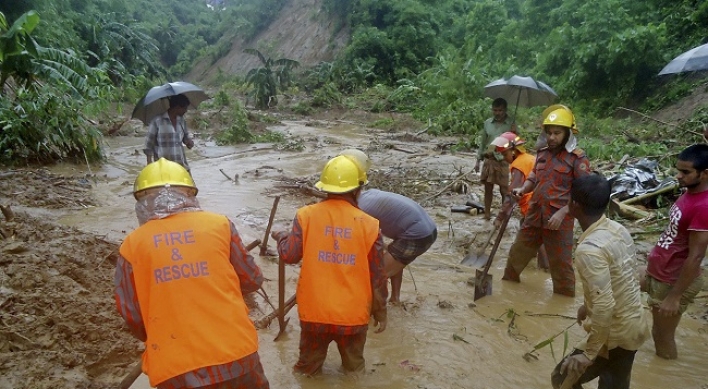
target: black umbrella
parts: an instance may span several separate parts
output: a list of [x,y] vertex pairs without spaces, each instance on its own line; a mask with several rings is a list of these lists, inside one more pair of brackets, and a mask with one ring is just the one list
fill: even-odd
[[531,77],[521,76],[516,75],[506,79],[502,78],[491,82],[485,86],[484,96],[492,98],[503,98],[509,102],[516,102],[516,107],[512,119],[514,119],[516,114],[516,110],[519,106],[528,107],[547,105],[552,104],[558,96],[556,92],[548,85],[540,81],[535,80]]
[[659,75],[706,70],[708,70],[708,44],[704,44],[687,51],[670,61],[659,73]]
[[195,108],[203,101],[210,98],[201,88],[193,84],[181,81],[176,81],[151,88],[147,93],[136,105],[130,118],[139,119],[147,126],[152,118],[167,111],[169,107],[168,97],[183,94],[190,100],[190,106]]

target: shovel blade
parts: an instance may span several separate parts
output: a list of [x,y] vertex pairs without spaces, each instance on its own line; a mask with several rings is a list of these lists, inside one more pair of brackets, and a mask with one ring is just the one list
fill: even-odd
[[279,332],[278,333],[274,339],[274,341],[278,341],[285,332],[287,325],[288,324],[290,319],[288,317],[280,326]]
[[460,264],[473,267],[484,267],[488,259],[487,255],[483,253],[471,253],[464,257]]
[[492,294],[492,275],[487,273],[486,276],[482,270],[477,269],[475,276],[475,282],[474,301],[475,301],[485,296]]

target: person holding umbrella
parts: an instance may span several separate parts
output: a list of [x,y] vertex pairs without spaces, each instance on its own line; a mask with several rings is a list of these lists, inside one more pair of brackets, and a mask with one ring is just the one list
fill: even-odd
[[160,115],[155,116],[150,122],[149,128],[146,137],[144,151],[148,164],[160,158],[165,158],[170,161],[177,162],[189,171],[189,167],[183,146],[184,144],[189,150],[194,146],[194,142],[187,128],[186,122],[183,117],[190,105],[190,101],[184,94],[178,94],[167,98],[169,103],[169,107],[167,111]]
[[510,248],[503,279],[520,283],[520,274],[535,255],[540,246],[544,245],[547,252],[554,293],[575,297],[575,275],[572,260],[574,218],[568,214],[568,203],[573,179],[591,174],[589,162],[583,150],[577,148],[577,140],[573,129],[575,121],[574,116],[568,108],[560,108],[550,112],[543,122],[547,146],[539,150],[534,167],[522,186],[511,191],[512,196],[518,199],[525,194],[533,192],[529,205],[529,209],[514,242]]
[[494,186],[498,185],[502,200],[505,199],[509,192],[509,165],[499,153],[495,151],[492,142],[497,137],[506,132],[511,132],[516,133],[516,126],[507,114],[507,101],[502,98],[496,98],[492,104],[492,112],[493,116],[485,121],[480,132],[480,141],[478,151],[478,157],[474,168],[475,172],[479,172],[482,160],[485,160],[480,177],[485,189],[484,196],[484,217],[487,221],[491,219],[491,205],[493,197]]

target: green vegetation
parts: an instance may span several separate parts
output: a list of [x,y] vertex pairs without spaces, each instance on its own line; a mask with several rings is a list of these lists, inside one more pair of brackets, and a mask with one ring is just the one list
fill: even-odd
[[[290,108],[305,115],[320,107],[362,108],[375,112],[406,112],[427,125],[428,133],[460,136],[457,149],[477,147],[474,135],[489,112],[489,101],[483,98],[483,86],[494,79],[515,74],[530,75],[551,85],[577,114],[585,147],[592,158],[615,158],[619,155],[670,155],[678,146],[698,140],[708,117],[700,110],[675,129],[648,121],[636,122],[612,120],[622,106],[645,112],[658,109],[686,95],[703,81],[687,75],[656,76],[661,67],[678,54],[703,42],[708,25],[708,3],[691,0],[650,0],[642,2],[559,0],[322,0],[322,11],[335,21],[335,32],[348,27],[352,40],[335,60],[295,73],[297,62],[287,58],[274,60],[263,54],[272,42],[250,42],[272,22],[287,0],[244,0],[229,3],[224,11],[210,11],[203,1],[145,0],[27,0],[0,3],[0,80],[0,163],[78,158],[93,160],[101,158],[99,131],[88,121],[106,121],[110,108],[134,102],[152,86],[183,76],[197,63],[211,65],[230,50],[233,40],[252,43],[258,48],[245,51],[261,59],[261,67],[251,70],[243,79],[220,73],[216,78],[223,88],[211,103],[223,108],[229,116],[228,130],[221,133],[219,143],[250,142],[259,137],[249,132],[244,107],[234,107],[234,93],[248,93],[259,110],[274,107],[278,94],[304,91],[310,98]],[[516,120],[524,134],[533,135],[541,108],[519,110]],[[679,142],[671,141],[671,134],[681,132],[690,134]]]
[[266,57],[259,51],[255,49],[247,49],[243,52],[258,56],[263,66],[250,70],[246,76],[246,84],[253,87],[250,95],[254,100],[256,109],[267,109],[277,105],[277,91],[280,89],[285,89],[290,83],[292,76],[292,70],[300,65],[298,62],[290,59],[283,58],[275,60]]

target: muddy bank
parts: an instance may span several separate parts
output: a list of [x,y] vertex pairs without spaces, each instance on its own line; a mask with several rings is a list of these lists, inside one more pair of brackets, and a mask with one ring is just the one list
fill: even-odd
[[[188,154],[203,208],[228,215],[236,224],[246,243],[263,236],[275,194],[282,196],[275,220],[276,227],[289,226],[297,208],[318,200],[301,187],[313,184],[326,160],[348,146],[366,149],[373,161],[370,186],[406,194],[421,202],[438,224],[439,240],[404,273],[401,305],[389,307],[389,327],[383,334],[370,334],[365,354],[367,361],[366,372],[353,378],[339,372],[339,358],[333,346],[321,377],[310,379],[293,375],[290,370],[297,357],[299,330],[295,309],[283,340],[272,342],[278,331],[277,322],[259,332],[264,368],[273,388],[380,388],[477,388],[500,387],[547,388],[549,374],[563,351],[564,335],[555,338],[553,351],[547,346],[533,353],[538,357],[528,362],[522,358],[536,344],[568,329],[569,346],[584,335],[571,319],[582,299],[552,296],[549,275],[532,267],[524,271],[522,284],[509,284],[500,281],[508,249],[518,228],[518,219],[513,218],[492,268],[493,294],[474,303],[469,282],[475,269],[458,264],[467,252],[481,246],[492,225],[480,217],[450,212],[450,206],[462,203],[483,191],[473,170],[474,156],[450,151],[446,139],[404,135],[368,128],[353,120],[286,122],[270,128],[304,144],[302,151],[278,151],[270,144],[217,147],[202,137]],[[137,225],[130,192],[135,175],[144,164],[140,136],[121,136],[107,139],[107,162],[99,166],[54,166],[45,171],[0,171],[0,205],[11,205],[15,215],[14,221],[0,220],[0,228],[10,237],[0,240],[0,388],[115,388],[138,359],[142,345],[129,335],[115,309],[112,294],[113,259],[121,239]],[[704,388],[708,367],[703,360],[708,343],[707,300],[704,293],[681,323],[677,337],[682,359],[670,363],[654,357],[651,341],[640,348],[634,370],[634,386],[644,388]],[[272,300],[277,300],[277,264],[273,257],[254,254],[266,277],[264,287]],[[251,315],[254,320],[272,311],[262,296],[255,296]],[[287,295],[294,293],[300,269],[295,266],[287,266]],[[656,236],[637,234],[640,251],[646,254]],[[132,388],[148,388],[142,376]],[[641,226],[625,223],[633,231],[643,231]]]

